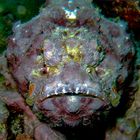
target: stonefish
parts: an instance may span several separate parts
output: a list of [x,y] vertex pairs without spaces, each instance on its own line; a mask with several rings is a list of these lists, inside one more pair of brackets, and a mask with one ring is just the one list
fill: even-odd
[[[1,102],[0,115],[1,128],[2,130],[0,135],[3,140],[9,138],[9,133],[14,133],[18,137],[24,137],[28,135],[30,139],[41,140],[65,140],[64,136],[52,128],[69,128],[73,129],[79,127],[96,127],[94,122],[105,120],[112,110],[123,106],[125,101],[124,98],[132,94],[132,90],[129,90],[133,79],[133,72],[134,44],[129,33],[127,31],[127,27],[126,23],[120,20],[108,19],[102,15],[100,9],[92,4],[92,0],[49,0],[45,8],[42,9],[39,15],[35,17],[28,22],[21,24],[16,24],[13,28],[13,34],[9,37],[7,50],[0,59],[0,72],[5,77],[5,81],[4,85],[1,85],[0,98]],[[10,118],[10,114],[19,114],[23,117],[17,127],[14,120],[17,117]],[[115,140],[119,139],[124,140],[123,137],[116,136]],[[15,130],[13,126],[17,128],[17,134]],[[109,140],[108,136],[103,139]],[[13,129],[6,128],[11,126]],[[19,133],[20,126],[22,129]]]

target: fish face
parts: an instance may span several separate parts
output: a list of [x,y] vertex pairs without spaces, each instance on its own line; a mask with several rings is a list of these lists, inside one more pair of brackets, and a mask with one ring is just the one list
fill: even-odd
[[[126,32],[126,25],[121,21],[117,23],[107,19],[100,15],[100,14],[96,8],[89,8],[88,11],[90,16],[86,17],[86,14],[80,10],[75,13],[71,13],[69,17],[67,17],[66,9],[60,6],[58,10],[62,10],[63,17],[54,13],[55,17],[52,13],[49,13],[52,10],[47,7],[48,15],[45,15],[43,10],[37,17],[26,23],[20,25],[14,28],[14,34],[9,39],[9,43],[6,55],[10,72],[17,84],[18,89],[35,113],[42,113],[50,122],[61,126],[63,123],[67,125],[74,126],[81,123],[85,125],[90,124],[84,120],[89,120],[88,122],[93,119],[100,118],[100,114],[110,110],[119,105],[122,94],[124,94],[124,89],[126,81],[130,74],[133,70],[131,66],[135,52],[134,51],[134,45],[131,40],[131,36]],[[74,14],[74,19],[71,19],[72,14]],[[53,19],[57,16],[57,22]]]

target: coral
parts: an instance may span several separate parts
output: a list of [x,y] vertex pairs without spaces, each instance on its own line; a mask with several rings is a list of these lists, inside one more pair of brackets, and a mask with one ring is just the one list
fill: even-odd
[[11,125],[11,130],[14,135],[21,134],[23,132],[22,127],[23,124],[22,120],[23,116],[22,115],[18,115],[18,116],[15,117],[17,118],[12,118]]
[[[122,18],[123,19],[128,22],[130,29],[133,30],[136,35],[137,38],[140,38],[140,34],[139,34],[138,30],[140,30],[140,1],[138,0],[115,0],[111,1],[111,0],[110,1],[102,0],[95,0],[96,3],[101,7],[102,7],[103,12],[108,16],[118,16]],[[109,8],[110,7],[112,8]]]

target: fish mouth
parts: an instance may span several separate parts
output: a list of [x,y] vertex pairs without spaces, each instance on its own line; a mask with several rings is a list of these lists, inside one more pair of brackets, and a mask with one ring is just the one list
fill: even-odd
[[37,106],[39,110],[37,111],[41,111],[46,117],[50,119],[52,123],[56,124],[62,120],[67,124],[71,126],[71,125],[75,125],[79,123],[83,119],[87,117],[88,116],[90,117],[95,115],[103,110],[107,110],[105,109],[109,107],[107,100],[102,92],[96,87],[96,89],[94,86],[94,88],[82,86],[81,87],[77,86],[72,88],[72,86],[60,86],[62,87],[52,88],[47,87],[42,93],[40,97],[42,98],[38,98]]
[[87,85],[85,85],[83,86],[59,86],[55,88],[51,88],[47,87],[43,92],[42,90],[40,101],[43,102],[43,101],[48,99],[50,98],[54,98],[66,96],[77,96],[88,97],[97,98],[101,100],[102,101],[107,103],[107,101],[103,92],[96,87],[87,87]]

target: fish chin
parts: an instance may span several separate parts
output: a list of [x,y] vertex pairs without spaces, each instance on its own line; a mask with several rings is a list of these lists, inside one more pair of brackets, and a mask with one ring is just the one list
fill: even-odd
[[98,98],[94,98],[89,96],[81,95],[64,95],[62,96],[54,96],[50,98],[48,98],[44,100],[37,105],[39,110],[40,111],[48,118],[50,119],[52,123],[54,123],[62,121],[63,123],[64,124],[70,126],[75,126],[81,124],[82,121],[86,119],[83,118],[87,117],[92,116],[98,112],[98,110],[99,110],[106,107],[106,103],[100,99]]

